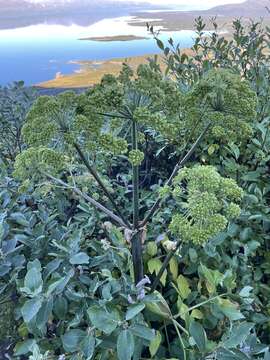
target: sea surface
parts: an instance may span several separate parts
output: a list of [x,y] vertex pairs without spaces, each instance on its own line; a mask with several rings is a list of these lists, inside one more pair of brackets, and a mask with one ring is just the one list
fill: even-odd
[[[68,26],[53,24],[55,25],[45,23],[22,28],[4,30],[0,30],[0,85],[5,85],[12,82],[21,80],[25,81],[26,85],[34,85],[52,79],[61,74],[68,74],[80,70],[80,66],[76,62],[84,60],[105,60],[113,58],[135,56],[160,52],[156,43],[147,31],[145,18],[140,26],[133,26],[132,23],[136,19],[131,16],[122,16],[122,17],[111,19],[105,19],[89,26],[80,26],[72,24]],[[194,41],[195,32],[185,31],[169,32],[161,31],[160,38],[166,42],[171,37],[184,48],[191,46]],[[84,40],[79,40],[82,38],[102,36],[113,36],[116,35],[134,35],[148,37],[142,40],[103,42]]]

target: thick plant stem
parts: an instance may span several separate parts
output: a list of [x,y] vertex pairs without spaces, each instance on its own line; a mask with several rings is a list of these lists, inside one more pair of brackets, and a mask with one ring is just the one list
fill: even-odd
[[80,147],[77,143],[73,144],[79,156],[90,173],[94,178],[110,201],[115,210],[118,215],[123,221],[126,227],[131,228],[131,226],[129,222],[124,217],[121,211],[108,190],[100,178],[93,166],[92,167],[82,151]]
[[[200,135],[187,153],[187,154],[180,158],[179,162],[176,165],[171,175],[167,181],[165,185],[170,186],[171,186],[172,183],[174,178],[177,174],[179,170],[183,167],[193,154],[196,149],[203,139],[210,126],[210,123]],[[143,220],[140,226],[143,227],[148,223],[156,212],[160,208],[162,201],[162,197],[158,197],[158,198]]]
[[[143,277],[143,268],[142,249],[141,232],[139,229],[139,168],[137,165],[133,165],[133,180],[132,178],[133,184],[133,227],[134,235],[132,239],[132,256],[134,272],[135,284],[137,284]],[[137,133],[137,125],[135,121],[132,121],[132,147],[133,151],[138,149]]]
[[170,261],[180,246],[182,242],[180,239],[176,244],[175,249],[170,251],[167,255],[164,261],[163,262],[162,266],[159,271],[152,284],[151,288],[151,292],[153,292],[156,288],[159,283],[160,280]]

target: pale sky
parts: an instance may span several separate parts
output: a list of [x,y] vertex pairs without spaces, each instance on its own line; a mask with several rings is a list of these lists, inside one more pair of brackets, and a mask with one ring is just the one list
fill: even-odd
[[[234,3],[240,3],[245,1],[247,0],[187,0],[135,0],[113,0],[116,1],[122,2],[133,1],[138,3],[143,2],[148,2],[157,5],[173,5],[182,6],[186,7],[188,4],[189,6],[202,8],[200,7],[210,7],[223,4]],[[63,2],[70,2],[73,0],[28,0],[26,1],[39,3],[46,2],[58,2],[56,1]]]
[[[160,5],[166,5],[171,4],[181,6],[185,6],[189,5],[193,7],[193,6],[204,7],[210,7],[223,4],[236,3],[241,3],[245,1],[246,0],[187,0],[138,0],[134,0],[137,2],[149,2],[153,4]],[[120,2],[123,1],[128,1],[126,0],[116,0]]]

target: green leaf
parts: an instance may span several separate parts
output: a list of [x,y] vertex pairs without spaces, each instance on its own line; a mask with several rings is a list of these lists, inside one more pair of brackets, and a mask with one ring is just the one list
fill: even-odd
[[23,318],[26,323],[29,323],[36,315],[41,307],[42,303],[41,299],[37,298],[39,299],[34,299],[28,300],[26,301],[21,309],[21,311]]
[[252,323],[242,323],[238,325],[234,325],[234,326],[230,331],[230,335],[228,339],[224,342],[224,347],[228,349],[234,348],[236,347],[245,341],[250,334],[251,329],[256,325]]
[[143,325],[137,324],[130,326],[130,332],[131,330],[133,334],[138,337],[146,340],[151,341],[153,340],[155,336],[155,332],[154,330],[147,327]]
[[66,299],[62,296],[55,299],[54,306],[53,311],[55,315],[56,315],[58,319],[63,320],[64,320],[67,313],[68,307],[68,303]]
[[147,296],[146,296],[144,300],[146,307],[147,310],[160,317],[164,319],[171,319],[172,317],[171,311],[169,306],[164,298],[158,291],[154,291],[153,295]]
[[155,272],[157,275],[162,266],[162,261],[161,263],[160,259],[156,258],[153,258],[149,260],[147,265],[148,265],[149,272],[152,274]]
[[253,287],[249,286],[245,286],[239,293],[239,296],[245,298],[247,298],[251,296],[251,292],[253,291]]
[[162,341],[162,337],[160,333],[161,332],[157,332],[155,337],[151,342],[149,348],[151,356],[152,357],[154,357],[156,354],[159,348]]
[[80,343],[85,339],[86,335],[87,334],[83,331],[79,329],[73,329],[61,336],[63,346],[66,352],[75,352],[79,350],[80,350]]
[[17,223],[18,224],[22,226],[28,227],[29,223],[23,214],[18,212],[13,212],[15,213],[10,214],[10,219]]
[[206,345],[207,339],[205,331],[203,327],[199,322],[193,321],[192,321],[189,328],[190,334],[193,338],[200,352],[204,353],[206,350]]
[[58,295],[62,293],[66,286],[69,282],[70,280],[74,275],[74,270],[72,269],[70,269],[66,276],[59,281],[56,287],[53,284],[53,290],[56,295]]
[[173,257],[172,258],[169,263],[169,268],[172,275],[173,280],[176,280],[178,276],[178,262],[176,257],[175,256]]
[[219,307],[220,309],[226,317],[227,317],[232,321],[240,320],[245,318],[238,308],[238,304],[232,303],[230,300],[226,299],[220,299],[219,302]]
[[48,321],[50,316],[51,316],[53,305],[53,298],[46,300],[43,302],[41,307],[36,317],[36,324],[39,329],[41,329],[45,326]]
[[88,264],[89,262],[89,257],[86,253],[82,252],[81,252],[77,254],[72,256],[70,259],[70,263],[73,265],[77,265]]
[[[152,274],[155,272],[156,275],[158,275],[160,268],[161,270],[162,264],[161,260],[157,258],[154,258],[149,260],[147,265],[148,265],[149,272]],[[165,270],[160,279],[161,282],[164,287],[166,285],[167,271],[168,270]]]
[[117,328],[118,324],[121,320],[120,315],[118,311],[115,307],[103,307],[95,305],[95,306],[90,307],[87,311],[89,317],[92,324],[98,329],[109,335],[110,334]]
[[209,269],[205,266],[202,263],[199,268],[200,269],[200,273],[202,274],[206,281],[206,286],[209,293],[211,294],[216,292],[216,289],[217,285],[221,284],[224,276],[219,271],[215,270]]
[[134,352],[135,345],[134,341],[134,337],[130,330],[124,330],[119,333],[117,340],[117,351],[118,359],[121,360],[131,360],[132,356]]
[[93,336],[89,335],[87,335],[81,343],[80,345],[81,349],[81,351],[87,359],[88,360],[92,359],[95,349],[95,339]]
[[187,299],[187,298],[191,292],[190,285],[189,287],[189,282],[187,280],[183,275],[179,275],[179,277],[177,279],[177,285],[179,292],[180,295],[183,300]]
[[33,297],[41,293],[43,285],[43,284],[40,267],[40,263],[38,262],[33,267],[31,263],[30,266],[31,266],[28,270],[25,277],[24,282],[24,288],[21,289],[26,292]]
[[132,305],[127,311],[126,316],[126,320],[128,321],[135,317],[137,315],[145,308],[145,304],[139,304],[135,305]]
[[163,43],[160,39],[156,39],[157,44],[160,49],[163,50],[165,49],[163,48],[165,48]]
[[36,341],[32,339],[28,339],[28,340],[21,342],[17,343],[14,350],[16,350],[15,351],[14,355],[17,356],[25,355],[31,351],[36,344]]

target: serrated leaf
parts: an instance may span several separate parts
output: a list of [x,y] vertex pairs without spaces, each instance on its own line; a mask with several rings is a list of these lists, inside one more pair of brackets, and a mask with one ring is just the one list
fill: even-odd
[[[148,261],[148,267],[149,271],[152,275],[154,273],[157,275],[162,266],[162,264],[161,260],[157,258],[153,258]],[[160,281],[164,287],[166,284],[167,274],[167,270],[165,270],[162,275],[160,279]]]

